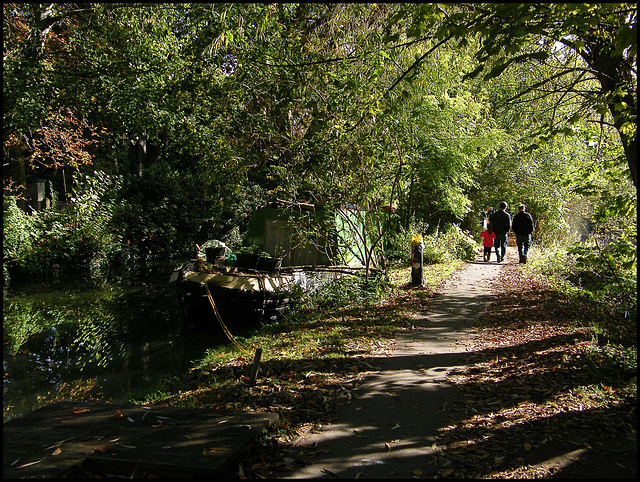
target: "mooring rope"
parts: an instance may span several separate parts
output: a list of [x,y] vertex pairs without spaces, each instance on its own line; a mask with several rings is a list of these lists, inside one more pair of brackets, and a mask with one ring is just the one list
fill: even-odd
[[257,278],[258,282],[258,286],[259,286],[261,290],[263,295],[262,298],[262,306],[261,321],[264,322],[266,310],[266,285],[263,279],[259,276]]
[[212,296],[208,287],[208,285],[205,280],[204,284],[206,289],[208,298],[214,311],[216,317],[225,334],[232,343],[239,349],[246,354],[251,355],[251,353],[247,351],[240,345],[238,343],[231,334],[221,318]]

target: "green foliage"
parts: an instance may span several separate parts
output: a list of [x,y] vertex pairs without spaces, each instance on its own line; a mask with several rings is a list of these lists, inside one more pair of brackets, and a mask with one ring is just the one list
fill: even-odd
[[[449,5],[437,7],[447,11],[443,18],[435,14],[426,14],[421,6],[409,6],[390,16],[388,38],[397,38],[392,34],[404,28],[402,18],[409,23],[405,33],[414,39],[429,33],[440,39],[451,39],[469,46],[469,40],[478,41],[473,56],[474,60],[463,75],[463,80],[476,79],[486,69],[483,82],[493,81],[513,70],[528,71],[517,78],[516,91],[505,100],[514,103],[515,111],[529,118],[525,152],[534,149],[558,135],[571,135],[578,119],[588,119],[604,128],[604,124],[612,125],[624,147],[629,171],[636,185],[636,148],[637,82],[635,71],[637,48],[631,34],[637,30],[637,10],[634,4],[608,4],[602,9],[590,4],[532,4],[496,3],[485,5]],[[547,102],[553,103],[552,115],[537,116],[535,112],[550,112],[544,107]]]
[[196,193],[203,188],[199,182],[187,173],[181,175],[165,167],[158,166],[141,177],[127,177],[117,197],[119,201],[113,215],[112,225],[121,232],[123,248],[128,248],[134,252],[142,259],[170,259],[175,256],[187,256],[195,250],[195,241],[212,238],[210,231],[214,223],[210,220],[214,216]]
[[387,231],[384,238],[384,249],[385,255],[389,263],[393,265],[403,265],[407,263],[411,255],[410,241],[411,243],[411,233],[401,226],[395,226],[394,228]]
[[5,263],[5,280],[12,272],[20,278],[34,277],[45,280],[56,278],[64,274],[99,273],[102,267],[105,254],[117,247],[119,242],[118,232],[111,223],[115,204],[107,198],[118,189],[118,181],[98,172],[97,176],[85,177],[80,180],[69,207],[61,211],[49,209],[28,215],[19,212],[15,202],[11,203],[7,215],[3,220],[3,227],[7,236],[4,241]]
[[239,238],[238,228],[246,218],[242,203],[223,205],[201,194],[206,190],[225,190],[225,184],[206,187],[199,176],[189,172],[180,173],[161,163],[149,168],[143,177],[110,176],[98,170],[92,175],[78,176],[69,207],[61,211],[50,209],[27,215],[12,200],[3,221],[5,234],[4,245],[5,261],[3,265],[5,282],[13,275],[15,279],[36,276],[43,279],[52,279],[68,274],[84,274],[96,277],[121,276],[151,260],[183,259],[193,255],[195,244],[205,239]]
[[587,344],[582,349],[582,360],[589,370],[600,375],[604,382],[610,384],[627,383],[637,376],[637,347],[629,347],[613,344],[606,344],[602,345],[594,344]]
[[[608,122],[628,141],[633,138],[634,91],[621,58],[633,66],[635,14],[630,6],[495,4],[485,6],[449,4],[168,4],[155,6],[96,4],[83,9],[74,4],[35,5],[9,4],[5,10],[5,125],[25,143],[4,144],[13,159],[27,160],[27,174],[59,179],[61,173],[30,165],[34,132],[43,127],[57,133],[56,119],[46,115],[47,106],[73,106],[71,114],[88,133],[100,133],[99,143],[86,146],[93,165],[79,166],[73,202],[65,214],[37,213],[31,219],[10,211],[4,258],[27,273],[44,275],[79,269],[102,275],[152,260],[191,256],[196,242],[219,238],[231,246],[241,246],[252,210],[277,197],[335,206],[350,203],[373,211],[392,205],[407,230],[412,219],[431,226],[425,241],[426,262],[471,258],[478,246],[462,230],[476,231],[480,208],[504,200],[526,203],[536,222],[535,240],[544,244],[573,242],[598,196],[597,222],[630,208],[636,198],[612,189],[591,192],[581,172],[598,175],[598,168],[626,153]],[[608,253],[576,253],[584,260],[629,265],[631,241],[618,231],[620,242],[610,241]],[[404,235],[394,225],[385,236],[385,251],[390,260],[406,260],[409,250]],[[613,72],[585,55],[591,49],[621,68]],[[76,166],[73,150],[61,150],[57,158],[61,165]],[[138,157],[130,150],[137,140],[146,142],[146,154]],[[368,234],[375,240],[387,227],[371,223]],[[601,84],[612,73],[616,85]],[[462,226],[440,232],[437,226]],[[301,233],[312,239],[313,226]],[[585,191],[573,189],[583,182]]]
[[[245,246],[241,246],[235,249],[234,251],[239,254],[246,254],[259,255],[262,251],[260,246],[253,244],[255,245]],[[269,256],[267,252],[267,256]]]
[[430,234],[426,234],[429,225],[425,223],[414,223],[412,229],[406,230],[402,227],[390,231],[385,238],[385,252],[389,260],[394,264],[404,265],[411,260],[411,238],[413,233],[423,233],[423,264],[433,264],[444,263],[454,260],[471,260],[476,258],[478,248],[478,244],[468,232],[464,231],[457,225],[447,225],[443,228],[436,227],[435,231]]
[[[590,240],[569,247],[557,246],[533,247],[527,269],[538,273],[548,279],[552,280],[561,288],[609,307],[611,311],[621,318],[632,321],[637,320],[637,266],[635,246],[632,250],[628,244],[623,248],[617,243],[602,247],[597,247],[594,234]],[[635,237],[631,241],[635,245]]]
[[8,204],[7,208],[4,212],[3,217],[3,277],[6,285],[9,281],[10,277],[8,267],[9,263],[13,263],[21,268],[26,268],[29,261],[28,257],[24,254],[33,250],[38,234],[34,228],[35,222],[35,218],[26,214],[23,210],[18,207],[14,198],[10,198],[5,200]]
[[636,208],[637,193],[625,175],[619,158],[611,157],[604,168],[595,172],[591,169],[585,169],[580,174],[578,183],[573,187],[573,191],[591,200],[592,208],[591,215],[579,242],[574,243],[566,252],[575,260],[573,272],[567,276],[573,283],[585,288],[600,300],[605,300],[618,311],[635,318],[637,311],[637,216]]
[[[384,276],[378,275],[371,275],[367,281],[362,275],[345,275],[337,278],[323,285],[317,290],[310,294],[303,297],[301,304],[295,309],[305,311],[344,310],[356,306],[360,307],[370,305],[379,301],[387,293],[390,287]],[[291,316],[295,317],[295,315],[286,315]]]
[[570,278],[591,291],[600,299],[607,299],[608,303],[629,315],[635,317],[637,312],[637,228],[635,223],[620,225],[610,221],[606,224],[594,226],[594,231],[588,239],[569,248],[567,253],[576,259],[576,270]]
[[470,235],[462,230],[459,226],[454,224],[445,226],[442,230],[438,229],[435,233],[423,236],[424,247],[423,250],[423,259],[425,264],[433,264],[446,262],[458,259],[463,260],[471,260],[476,258],[478,250],[478,242]]

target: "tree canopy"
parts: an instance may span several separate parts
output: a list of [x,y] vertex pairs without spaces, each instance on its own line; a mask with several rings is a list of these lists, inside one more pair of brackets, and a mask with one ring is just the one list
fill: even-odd
[[[186,253],[197,239],[219,237],[239,242],[251,210],[271,200],[304,201],[326,206],[352,205],[385,212],[404,228],[433,230],[453,223],[473,232],[481,208],[506,200],[511,204],[525,202],[550,240],[571,225],[566,212],[583,195],[578,188],[599,185],[599,193],[611,189],[625,195],[621,210],[629,209],[631,184],[636,184],[636,9],[634,4],[238,4],[234,3],[122,4],[3,4],[5,194],[32,177],[47,179],[55,196],[67,202],[87,177],[106,176],[114,187],[103,195],[114,204],[112,227],[121,243],[156,254]],[[608,189],[601,180],[624,178]]]

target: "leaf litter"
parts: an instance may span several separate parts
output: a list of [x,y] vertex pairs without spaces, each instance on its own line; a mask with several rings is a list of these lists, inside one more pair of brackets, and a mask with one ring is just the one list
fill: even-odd
[[[624,323],[620,323],[598,306],[562,295],[543,282],[526,276],[518,265],[504,265],[504,277],[493,285],[496,295],[486,312],[478,318],[475,335],[463,340],[471,355],[468,365],[448,375],[448,380],[465,393],[468,402],[459,408],[447,407],[453,418],[452,423],[441,430],[436,439],[438,449],[428,462],[439,478],[527,478],[570,477],[635,478],[637,445],[635,365],[612,368],[603,366],[596,349],[599,345],[592,321],[595,317],[608,331],[608,339],[621,341],[635,349],[635,336]],[[356,359],[339,359],[331,368],[314,359],[314,383],[297,386],[314,389],[316,397],[302,391],[293,396],[299,401],[286,413],[291,427],[305,426],[304,433],[331,421],[335,405],[346,398],[344,380],[375,368]],[[271,457],[274,461],[288,454],[302,463],[314,454],[312,449],[296,453],[294,440],[287,437],[265,437],[246,456],[248,460]],[[387,304],[388,310],[399,309],[405,316],[428,307],[428,297],[416,296],[417,290],[406,290],[398,295],[398,299]],[[245,469],[242,478],[287,477],[287,468],[274,462],[266,465],[245,463],[244,467],[256,467],[255,472]],[[578,463],[572,463],[576,453],[577,449],[586,451]],[[283,396],[279,391],[262,390],[262,394]],[[232,469],[225,475],[238,479],[238,472]],[[423,471],[417,468],[412,475],[420,477]],[[406,330],[416,330],[415,326],[407,324]],[[271,409],[277,409],[277,402],[272,402]],[[281,386],[283,392],[294,388]]]
[[[624,340],[635,350],[635,337],[628,337],[628,326],[620,325],[597,307],[563,296],[541,282],[526,277],[518,266],[508,265],[503,268],[505,275],[494,287],[498,292],[487,311],[478,318],[475,336],[465,341],[472,357],[462,371],[448,376],[448,380],[465,393],[468,403],[458,411],[457,421],[440,434],[438,443],[447,445],[463,441],[471,442],[471,447],[493,454],[493,458],[468,457],[468,451],[448,451],[447,459],[457,464],[456,476],[460,478],[486,478],[611,477],[635,478],[636,430],[637,389],[633,378],[636,369],[634,365],[608,370],[589,356],[588,348],[598,346],[592,321],[595,316],[608,331],[609,339]],[[578,445],[590,452],[576,463],[568,456],[558,457],[572,452]],[[617,463],[623,463],[624,471]]]
[[[518,265],[503,265],[504,277],[492,287],[496,295],[485,313],[478,318],[475,335],[461,341],[472,355],[467,364],[446,377],[465,394],[468,403],[455,407],[444,407],[453,417],[450,425],[441,429],[429,462],[430,474],[443,478],[541,478],[559,476],[573,477],[636,478],[636,407],[635,364],[624,367],[612,365],[613,357],[602,350],[591,323],[595,317],[610,328],[610,338],[627,343],[632,338],[628,328],[591,303],[568,299],[542,282],[525,276]],[[279,426],[272,434],[264,433],[225,473],[224,478],[286,478],[295,464],[302,464],[327,451],[323,447],[296,447],[296,439],[335,420],[336,406],[352,401],[363,375],[379,369],[364,357],[388,355],[391,351],[390,339],[398,333],[422,329],[411,324],[411,316],[428,308],[437,288],[404,288],[378,306],[377,315],[395,328],[375,337],[368,332],[373,323],[370,315],[355,311],[334,315],[335,327],[324,333],[335,333],[349,319],[348,344],[328,344],[300,359],[288,358],[286,350],[271,359],[265,356],[255,386],[246,385],[247,358],[239,356],[220,366],[193,368],[185,381],[186,388],[155,403],[159,406],[180,405],[204,407],[224,411],[270,411],[280,414]],[[589,464],[564,465],[553,461],[577,450],[587,451]],[[222,382],[211,388],[208,381],[213,376]],[[413,476],[423,476],[423,469],[415,469]]]

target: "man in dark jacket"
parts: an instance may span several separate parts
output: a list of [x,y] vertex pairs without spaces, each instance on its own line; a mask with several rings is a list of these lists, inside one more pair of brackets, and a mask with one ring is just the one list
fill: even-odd
[[534,225],[532,217],[526,210],[526,206],[523,204],[518,205],[518,213],[513,218],[512,229],[516,236],[516,241],[518,249],[519,259],[519,263],[526,263],[527,261],[528,253],[531,242],[531,235],[534,230]]
[[496,234],[495,245],[494,243],[497,260],[499,262],[503,261],[506,253],[508,238],[508,234],[511,228],[511,216],[506,211],[508,204],[504,201],[499,204],[499,210],[492,215],[490,220],[491,230]]

